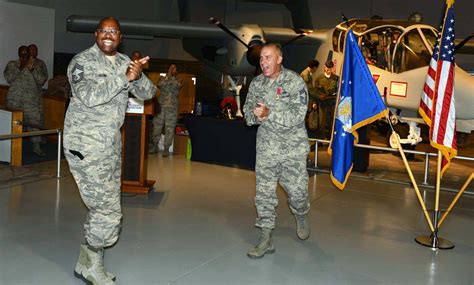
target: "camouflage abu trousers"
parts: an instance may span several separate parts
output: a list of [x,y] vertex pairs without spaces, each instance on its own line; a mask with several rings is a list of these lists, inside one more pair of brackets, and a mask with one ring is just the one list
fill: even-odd
[[[14,109],[23,110],[23,122],[25,126],[32,125],[37,126],[42,128],[44,120],[42,113],[43,102],[42,97],[25,99],[25,98],[15,98],[7,97],[7,108]],[[30,141],[34,143],[39,143],[41,140],[41,136],[31,136]],[[27,132],[38,131],[38,128],[30,127],[25,127]]]
[[82,161],[78,156],[72,154],[69,149],[64,149],[64,153],[69,164],[70,170],[78,186],[81,197],[89,211],[84,224],[85,238],[89,245],[96,248],[105,248],[113,245],[118,239],[121,226],[121,220],[122,216],[120,200],[121,196],[120,189],[121,161],[120,148],[113,147],[100,152],[86,152],[79,150],[83,157]]
[[161,112],[153,117],[152,147],[158,149],[158,145],[161,135],[163,127],[165,128],[165,135],[163,145],[165,149],[169,149],[174,139],[175,133],[175,129],[177,122],[177,108],[173,107],[162,107]]
[[328,139],[331,139],[331,134],[332,136],[334,118],[335,110],[335,103],[336,103],[335,99],[329,99],[325,101],[322,101],[321,103],[322,117],[322,121],[320,126],[323,136]]
[[308,213],[310,209],[308,193],[308,175],[306,167],[306,154],[300,154],[293,156],[288,156],[282,155],[278,157],[267,155],[257,153],[256,164],[256,192],[255,203],[257,211],[256,227],[274,229],[277,215],[275,209],[278,204],[276,189],[278,181],[282,185],[288,196],[288,202],[292,213],[296,215],[304,215]]

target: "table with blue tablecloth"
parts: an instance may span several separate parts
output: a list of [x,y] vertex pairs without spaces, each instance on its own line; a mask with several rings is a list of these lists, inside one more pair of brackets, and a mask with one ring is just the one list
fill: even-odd
[[251,169],[255,168],[257,126],[247,126],[244,120],[228,120],[209,117],[188,116],[182,119],[188,131],[191,140],[192,150],[191,160],[196,161]]

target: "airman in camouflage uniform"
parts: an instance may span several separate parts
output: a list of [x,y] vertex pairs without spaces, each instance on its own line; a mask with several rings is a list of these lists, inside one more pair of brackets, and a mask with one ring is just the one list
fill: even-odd
[[278,203],[276,192],[277,182],[281,184],[288,195],[290,208],[297,221],[297,234],[300,239],[307,239],[309,235],[309,225],[306,216],[310,209],[308,194],[308,176],[306,168],[306,160],[309,149],[308,137],[304,122],[308,101],[308,95],[306,86],[302,78],[296,73],[281,66],[282,59],[281,48],[275,44],[267,44],[261,49],[260,64],[263,74],[256,77],[251,82],[244,107],[245,118],[248,125],[260,124],[257,134],[256,155],[256,194],[255,203],[257,211],[256,227],[262,228],[262,234],[258,245],[247,253],[250,258],[259,258],[274,251],[271,238],[271,232],[275,227],[276,214],[275,209]]
[[[317,109],[320,102],[319,97],[319,93],[314,86],[314,75],[319,65],[319,61],[314,59],[309,62],[307,67],[299,74],[303,79],[307,87],[308,91],[309,100],[308,107],[307,118],[306,120],[308,124],[308,131],[315,131],[319,122]],[[309,113],[314,112],[315,113]]]
[[316,60],[311,60],[308,64],[308,65],[300,74],[300,75],[303,79],[306,85],[308,90],[309,100],[309,104],[308,108],[311,108],[312,104],[317,103],[318,103],[319,98],[319,94],[318,93],[314,87],[314,74],[320,63]]
[[[42,127],[41,109],[42,104],[37,104],[42,100],[41,87],[47,79],[48,75],[42,67],[36,62],[30,61],[29,49],[25,46],[21,46],[18,51],[19,53],[19,60],[9,62],[4,71],[4,76],[6,80],[10,85],[6,98],[7,107],[13,109],[18,109],[23,110],[23,121],[27,131],[35,131]],[[41,138],[37,135],[30,138],[33,144],[33,151],[38,155],[44,155],[40,147]]]
[[177,68],[176,64],[170,64],[166,77],[161,76],[156,84],[160,90],[160,96],[157,98],[160,105],[160,111],[153,119],[152,145],[150,148],[150,153],[155,153],[158,149],[158,145],[161,135],[163,127],[165,128],[165,135],[163,145],[164,149],[162,155],[164,157],[169,155],[169,149],[174,139],[177,120],[178,106],[178,99],[179,91],[183,84],[181,80],[176,77],[177,72]]
[[320,125],[320,129],[322,132],[324,138],[329,139],[331,138],[332,126],[334,117],[334,113],[337,91],[338,76],[332,73],[332,69],[334,65],[332,61],[327,61],[325,64],[324,74],[318,76],[315,81],[315,88],[319,91],[320,95],[321,103],[320,103],[322,114],[322,121]]
[[120,129],[124,120],[129,92],[142,99],[151,99],[156,91],[156,87],[142,72],[143,65],[149,58],[132,61],[126,56],[117,52],[117,48],[121,40],[120,24],[113,18],[105,18],[100,23],[96,32],[96,44],[73,58],[68,67],[68,77],[72,90],[72,95],[66,115],[64,127],[64,152],[79,189],[82,198],[89,211],[84,226],[87,246],[81,246],[79,259],[75,269],[75,275],[92,284],[114,284],[112,275],[104,271],[103,262],[104,248],[111,246],[118,240],[122,216],[120,201],[121,151],[121,136]]
[[[42,77],[45,78],[44,82],[48,77],[48,73],[46,65],[44,61],[38,58],[37,59],[38,53],[38,49],[36,45],[31,43],[28,47],[30,54],[30,61],[32,64],[34,69],[37,69],[42,76]],[[38,84],[37,85],[38,91],[37,91],[39,95],[38,98],[39,98],[38,105],[40,112],[40,126],[44,126],[44,116],[43,99],[42,92],[43,94],[42,86],[43,86],[45,82]]]

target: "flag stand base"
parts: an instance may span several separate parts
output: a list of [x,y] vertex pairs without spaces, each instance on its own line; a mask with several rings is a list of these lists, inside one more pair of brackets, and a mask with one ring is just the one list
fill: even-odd
[[445,250],[452,249],[456,246],[453,243],[448,240],[438,237],[436,238],[438,242],[433,242],[433,236],[419,236],[415,238],[415,240],[418,244],[435,249],[440,249]]

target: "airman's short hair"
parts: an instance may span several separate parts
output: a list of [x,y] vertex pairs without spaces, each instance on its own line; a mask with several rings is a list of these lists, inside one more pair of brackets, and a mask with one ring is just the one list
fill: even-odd
[[279,53],[280,56],[283,56],[282,48],[281,44],[274,42],[268,42],[264,44],[263,47],[273,46]]

